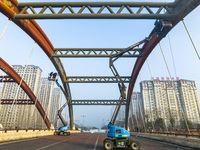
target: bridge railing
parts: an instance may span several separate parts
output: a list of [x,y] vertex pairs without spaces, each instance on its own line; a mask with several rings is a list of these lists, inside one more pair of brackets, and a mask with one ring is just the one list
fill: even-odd
[[134,130],[131,130],[131,132],[145,133],[154,134],[161,134],[169,136],[185,136],[186,138],[193,137],[200,138],[200,129],[190,129],[190,133],[187,129],[167,129],[169,130],[161,129],[163,130],[159,129],[161,130],[157,129],[158,130],[147,129],[146,131],[142,129],[138,130],[138,132],[135,128]]
[[2,129],[1,128],[0,133],[4,133],[15,132],[28,132],[41,131],[54,131],[54,129],[48,130],[50,129]]

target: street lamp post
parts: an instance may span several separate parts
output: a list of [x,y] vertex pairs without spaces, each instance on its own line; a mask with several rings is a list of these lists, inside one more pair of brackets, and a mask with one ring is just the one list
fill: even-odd
[[83,128],[82,131],[84,128],[84,117],[87,117],[85,115],[81,115],[82,118],[83,116]]

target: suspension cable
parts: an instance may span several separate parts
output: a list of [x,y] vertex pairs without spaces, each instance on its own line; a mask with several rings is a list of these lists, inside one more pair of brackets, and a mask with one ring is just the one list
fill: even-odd
[[[152,74],[148,60],[147,58],[147,63],[151,77],[152,81],[153,79],[153,78]],[[166,131],[168,129],[167,126],[165,118],[164,120]],[[165,108],[164,111],[163,110],[162,114],[164,118],[163,112],[165,115]]]
[[[142,110],[141,107],[140,103],[141,104],[142,103],[138,102],[139,110],[141,111],[139,111],[142,119],[143,127],[145,130],[146,133],[146,127],[143,114],[141,110]],[[140,78],[141,78],[141,77],[140,76]]]
[[[28,65],[30,60],[33,53],[34,47],[35,49],[36,42],[35,42],[31,51],[31,53],[28,60],[23,73],[22,76],[22,77],[18,86],[17,89],[13,102],[9,111],[9,115],[8,115],[9,117],[9,119],[13,108],[18,95],[20,87],[22,83],[23,79],[25,76]],[[16,118],[16,113],[14,119],[15,121]]]
[[9,19],[7,24],[0,38],[0,41],[2,39],[5,32],[10,22],[10,19]]
[[173,64],[175,75],[176,78],[177,76],[177,75],[175,63],[174,57],[172,49],[172,46],[169,34],[168,35],[168,39],[170,47],[171,54],[172,58]]
[[[159,42],[160,49],[162,53],[163,59],[165,60],[165,64],[168,70],[169,75],[172,82],[172,87],[174,90],[176,96],[175,97],[177,101],[178,99],[178,97],[177,96],[175,87],[174,82],[172,79],[172,77],[168,66],[167,62],[165,58],[165,56],[162,49],[161,45]],[[186,124],[187,129],[189,132],[190,135],[190,130],[188,126],[188,124],[186,120],[185,113],[184,115],[183,109],[181,103],[182,102],[180,102],[182,113],[184,119]],[[170,112],[170,116],[171,115],[171,111],[169,108]]]
[[[154,123],[153,124],[153,119],[152,110],[150,114],[151,116],[151,121],[153,129],[154,130],[155,130]],[[139,76],[140,80],[142,83],[142,79],[140,73]],[[150,104],[151,109],[152,107],[150,102]]]
[[192,38],[186,25],[183,19],[182,21],[184,26],[190,39],[193,46],[200,61],[200,56],[194,43]]
[[[33,116],[33,114],[36,108],[36,104],[38,100],[37,96],[38,98],[41,92],[42,87],[41,89],[42,85],[42,83],[44,80],[40,83],[40,84],[39,90],[36,95],[37,95],[36,98],[34,106],[35,104],[35,106],[32,112],[31,116]],[[47,70],[50,60],[49,58],[47,63],[46,66],[46,67],[44,71],[44,77],[46,74]]]

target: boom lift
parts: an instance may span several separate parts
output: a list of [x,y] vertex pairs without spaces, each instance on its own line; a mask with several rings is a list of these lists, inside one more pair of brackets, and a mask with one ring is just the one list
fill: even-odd
[[118,127],[114,125],[116,119],[121,106],[123,101],[126,99],[126,87],[123,82],[115,67],[113,63],[120,57],[125,53],[138,46],[143,43],[148,42],[151,37],[152,37],[154,33],[157,33],[157,36],[161,38],[165,37],[167,33],[171,30],[172,26],[172,25],[171,21],[165,20],[156,20],[154,30],[150,33],[149,37],[125,49],[119,53],[117,54],[115,54],[110,57],[109,66],[115,77],[118,83],[118,85],[120,92],[120,96],[119,101],[120,101],[119,105],[117,105],[114,111],[113,115],[109,124],[108,125],[108,131],[107,136],[109,137],[105,139],[104,142],[104,147],[106,150],[110,150],[113,149],[114,146],[120,148],[126,148],[135,150],[139,150],[140,148],[140,143],[131,139],[129,139],[130,137],[130,133],[126,130],[124,128]]
[[[60,135],[69,136],[70,134],[70,132],[68,132],[68,126],[63,117],[61,113],[62,113],[63,109],[67,106],[68,102],[68,98],[67,97],[67,101],[58,111],[58,115],[60,119],[64,126],[60,127],[59,129],[54,132],[54,135]],[[57,74],[58,73],[54,73],[52,72],[48,75],[51,75],[47,78],[49,79],[47,80],[56,81],[57,86],[61,89],[64,94],[65,94],[65,92],[62,86],[58,83],[58,79],[56,78]]]
[[137,150],[141,149],[140,148],[140,143],[131,139],[129,139],[130,137],[130,133],[126,130],[125,129],[114,125],[115,122],[121,106],[123,101],[126,99],[126,87],[121,78],[114,65],[114,61],[115,61],[125,53],[145,42],[148,40],[146,39],[143,40],[125,49],[119,53],[111,56],[109,62],[109,66],[116,79],[117,80],[120,93],[119,101],[120,101],[119,105],[116,106],[112,117],[111,120],[108,125],[108,131],[107,136],[109,137],[105,139],[104,142],[104,147],[106,150],[110,150],[114,148],[114,147],[121,148],[127,148]]

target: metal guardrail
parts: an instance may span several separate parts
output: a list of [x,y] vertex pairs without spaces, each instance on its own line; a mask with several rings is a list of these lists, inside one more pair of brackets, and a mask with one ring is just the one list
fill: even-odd
[[27,132],[31,131],[35,132],[36,131],[53,131],[56,129],[47,130],[49,129],[1,129],[0,132],[1,133],[15,132]]
[[144,130],[137,130],[139,131],[135,130],[131,130],[131,132],[145,133],[154,134],[161,134],[169,136],[172,135],[177,136],[175,137],[181,136],[185,136],[186,138],[193,137],[200,138],[200,129],[190,129],[190,133],[187,129],[180,129],[170,130],[172,129],[164,130],[165,129],[153,131],[152,129],[147,129],[146,131]]

